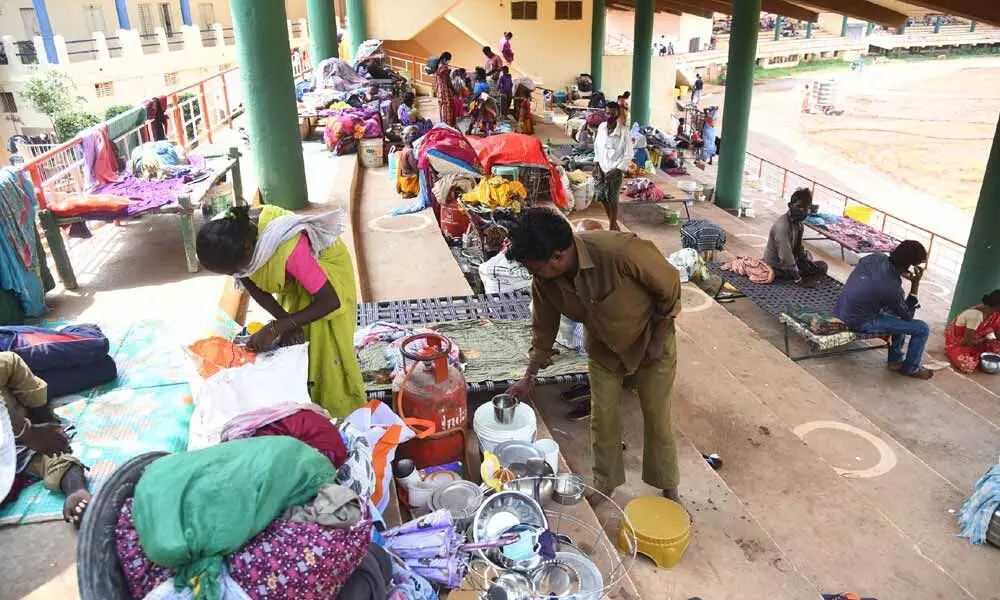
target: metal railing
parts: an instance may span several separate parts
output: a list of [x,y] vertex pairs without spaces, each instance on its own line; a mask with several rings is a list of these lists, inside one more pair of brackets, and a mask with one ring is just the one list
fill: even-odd
[[819,205],[822,212],[845,216],[848,207],[857,205],[871,209],[871,215],[866,224],[897,239],[911,239],[919,241],[928,249],[928,267],[955,278],[959,275],[966,247],[961,243],[901,218],[845,193],[815,181],[752,153],[746,151],[747,161],[744,173],[757,171],[757,179],[763,191],[775,194],[782,199],[786,198],[786,192],[802,187],[808,188],[812,191],[814,203]]
[[415,83],[419,83],[427,85],[433,86],[434,82],[434,75],[425,73],[426,62],[426,58],[391,50],[386,50],[385,54],[389,67],[398,72],[407,73]]

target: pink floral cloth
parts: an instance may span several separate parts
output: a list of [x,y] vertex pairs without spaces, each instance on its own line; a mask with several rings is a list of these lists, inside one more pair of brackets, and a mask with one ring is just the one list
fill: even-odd
[[[325,600],[336,597],[338,591],[360,564],[367,552],[373,523],[365,519],[346,529],[336,529],[313,523],[299,523],[276,518],[267,528],[238,550],[226,557],[226,565],[232,578],[252,600]],[[173,571],[150,561],[143,550],[132,520],[132,498],[123,504],[115,530],[118,560],[133,598],[143,598],[159,585],[173,576]]]

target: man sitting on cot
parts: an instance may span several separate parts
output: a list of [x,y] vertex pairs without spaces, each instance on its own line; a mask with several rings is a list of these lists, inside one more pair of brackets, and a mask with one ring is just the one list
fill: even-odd
[[[843,320],[852,331],[873,334],[889,334],[891,339],[888,357],[888,369],[906,376],[922,379],[930,379],[934,373],[920,365],[930,331],[926,322],[913,318],[919,306],[918,292],[928,254],[920,242],[913,240],[903,241],[891,254],[873,253],[861,259],[845,284],[835,308],[835,316]],[[909,293],[905,294],[902,287],[902,278],[911,281]],[[904,358],[903,347],[907,335],[910,339]]]
[[799,283],[806,279],[827,274],[828,265],[821,261],[813,261],[809,252],[803,248],[804,223],[812,208],[812,192],[806,188],[799,188],[792,194],[787,213],[779,217],[771,227],[763,259],[775,272],[776,279],[785,279]]
[[[11,481],[2,481],[4,472],[42,480],[47,489],[65,494],[63,516],[66,521],[79,525],[91,497],[86,485],[83,466],[80,460],[72,455],[68,438],[59,419],[48,405],[48,388],[46,382],[35,376],[20,356],[12,352],[0,352],[0,394],[7,413],[0,417],[0,449],[12,440],[17,453],[13,465],[0,464],[0,500],[7,495]],[[9,424],[3,422],[3,416],[9,417]],[[0,461],[4,455],[0,451]]]

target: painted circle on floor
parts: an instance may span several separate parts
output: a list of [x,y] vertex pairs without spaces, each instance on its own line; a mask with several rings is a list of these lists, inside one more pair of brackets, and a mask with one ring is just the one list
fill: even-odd
[[[759,248],[764,248],[767,244],[767,236],[749,233],[738,233],[734,235],[745,242],[752,247]],[[748,241],[744,238],[749,238],[757,241]]]
[[700,312],[709,308],[714,304],[713,300],[699,288],[695,284],[683,285],[681,289],[682,313]]
[[920,285],[927,289],[928,285],[931,289],[928,291],[933,295],[942,298],[950,298],[952,291],[948,288],[932,281],[925,280],[921,280]]
[[841,431],[851,433],[868,441],[879,452],[879,461],[872,467],[865,469],[845,469],[830,465],[838,474],[846,478],[874,478],[885,474],[896,466],[897,458],[893,450],[880,438],[864,430],[842,422],[832,421],[813,421],[799,425],[793,429],[793,433],[804,441],[806,436],[811,432],[822,429]]
[[433,223],[432,219],[425,213],[417,213],[406,215],[384,215],[370,220],[367,224],[370,229],[383,232],[405,232],[416,231],[427,227]]

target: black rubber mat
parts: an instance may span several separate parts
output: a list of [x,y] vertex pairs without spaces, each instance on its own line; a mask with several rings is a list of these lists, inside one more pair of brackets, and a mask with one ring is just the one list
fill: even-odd
[[417,325],[443,322],[485,319],[511,321],[530,320],[530,294],[526,292],[515,292],[496,295],[483,295],[416,299],[359,304],[358,309],[357,322],[359,327],[379,321],[386,321],[402,325]]

